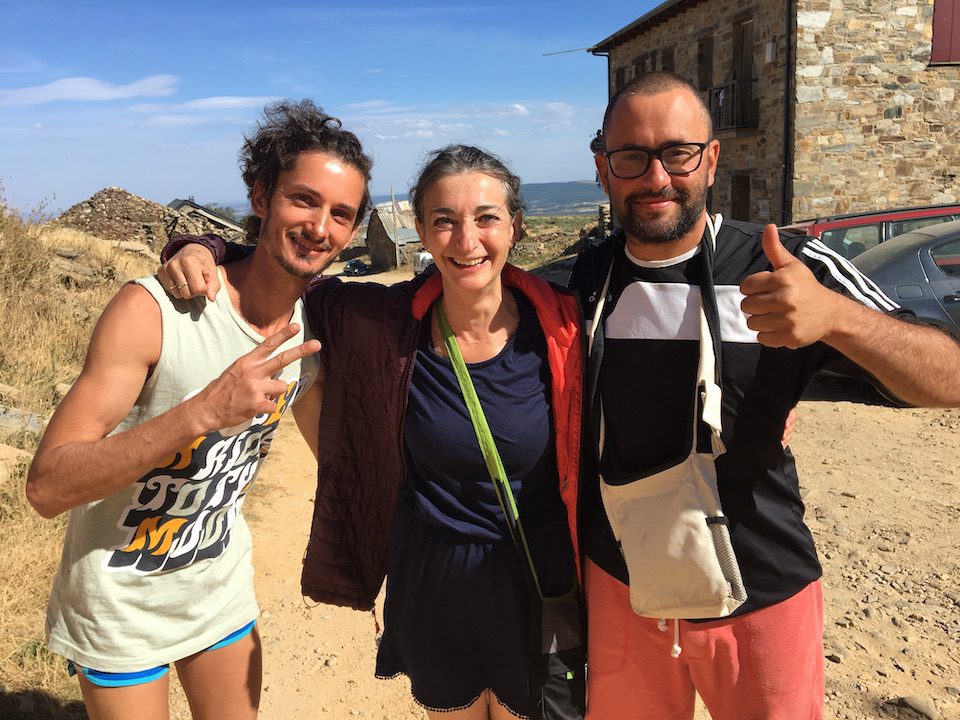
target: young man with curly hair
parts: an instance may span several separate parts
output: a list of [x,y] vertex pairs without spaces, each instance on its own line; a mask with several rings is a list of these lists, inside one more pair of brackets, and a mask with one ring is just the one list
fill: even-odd
[[307,435],[317,435],[317,343],[307,332],[301,295],[312,277],[324,269],[352,239],[366,209],[371,162],[355,136],[308,101],[269,105],[256,132],[246,139],[240,158],[254,217],[248,229],[258,241],[254,253],[219,270],[224,291],[215,298],[188,299],[188,286],[148,277],[126,284],[108,305],[95,328],[82,373],[51,419],[29,472],[27,494],[36,511],[48,518],[70,510],[69,526],[47,613],[47,642],[78,676],[87,710],[93,720],[125,719],[134,707],[140,720],[168,718],[168,669],[174,662],[195,719],[248,720],[257,715],[261,684],[261,653],[251,559],[251,539],[241,509],[282,414],[291,406]]

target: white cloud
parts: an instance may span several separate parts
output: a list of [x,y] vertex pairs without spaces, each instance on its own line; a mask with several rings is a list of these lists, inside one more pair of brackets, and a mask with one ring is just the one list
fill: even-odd
[[201,98],[185,102],[166,105],[154,103],[144,103],[132,105],[128,109],[133,112],[142,113],[161,113],[198,111],[202,112],[254,108],[260,108],[268,103],[279,99],[272,96],[214,96],[206,98]]
[[161,114],[150,118],[145,121],[146,125],[157,127],[178,127],[194,125],[204,122],[202,118],[196,116],[172,114]]
[[[510,148],[525,148],[526,138],[543,135],[553,138],[566,137],[582,118],[597,115],[596,109],[557,101],[532,101],[477,103],[423,103],[400,105],[391,100],[381,98],[365,100],[337,107],[336,112],[344,121],[345,126],[367,141],[378,143],[377,177],[383,177],[381,157],[388,147],[392,153],[406,152],[407,161],[412,165],[418,161],[417,154],[433,146],[448,142],[487,142],[493,151],[523,153]],[[590,138],[584,130],[584,146]],[[591,119],[589,123],[593,130],[596,119]],[[395,148],[406,147],[405,152]]]
[[190,101],[173,106],[177,109],[190,110],[219,110],[255,108],[259,108],[279,98],[269,96],[215,96]]
[[132,105],[127,108],[130,111],[137,113],[156,113],[170,108],[170,106],[166,106],[153,103],[141,103]]
[[65,78],[43,85],[13,89],[0,89],[0,105],[9,106],[34,106],[52,102],[63,101],[97,102],[138,97],[159,97],[171,95],[176,92],[177,76],[168,74],[149,76],[137,81],[124,85],[113,84],[92,78],[82,77]]
[[547,102],[544,106],[549,113],[562,117],[572,117],[575,113],[574,108],[566,103],[562,102]]
[[573,126],[573,122],[569,120],[560,120],[558,121],[544,124],[538,129],[541,131],[560,131]]
[[394,107],[394,102],[385,100],[368,100],[359,102],[347,104],[342,106],[344,110],[360,112],[383,110]]
[[364,69],[363,74],[380,74],[384,72],[385,71],[381,68],[375,68],[371,69],[365,70]]
[[446,133],[456,133],[474,129],[473,125],[465,123],[440,123],[435,127],[439,132]]

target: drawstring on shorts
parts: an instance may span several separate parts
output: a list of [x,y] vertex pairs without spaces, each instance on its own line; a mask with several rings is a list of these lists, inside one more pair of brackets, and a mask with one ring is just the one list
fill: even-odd
[[[675,659],[679,657],[682,652],[679,640],[679,619],[674,619],[674,642],[670,652],[671,656]],[[659,619],[657,627],[661,632],[665,632],[668,628],[668,624],[666,619]]]

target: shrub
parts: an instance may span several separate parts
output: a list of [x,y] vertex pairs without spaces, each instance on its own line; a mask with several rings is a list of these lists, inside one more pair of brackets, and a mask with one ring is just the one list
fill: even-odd
[[[16,389],[15,403],[19,408],[43,415],[51,413],[58,399],[57,384],[72,382],[81,369],[90,333],[104,305],[125,280],[154,271],[154,261],[124,254],[98,238],[70,230],[49,230],[35,220],[26,220],[4,207],[0,196],[0,320],[5,334],[0,346],[0,382]],[[5,701],[12,699],[33,709],[22,712],[22,717],[86,717],[81,708],[77,683],[66,676],[62,659],[46,651],[43,640],[46,601],[59,559],[67,514],[49,522],[30,509],[23,492],[27,463],[23,462],[7,471],[0,467],[0,597],[0,681],[0,716],[7,718]],[[70,247],[75,260],[93,269],[94,282],[80,289],[64,285],[51,248]],[[0,435],[0,442],[33,452],[39,439],[35,434]]]

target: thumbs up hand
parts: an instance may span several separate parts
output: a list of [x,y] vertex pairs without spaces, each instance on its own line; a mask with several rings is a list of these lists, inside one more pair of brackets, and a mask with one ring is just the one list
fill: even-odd
[[775,225],[769,223],[764,229],[762,240],[762,244],[764,253],[775,271],[782,269],[793,263],[800,262],[783,245],[778,231]]
[[741,310],[748,315],[747,326],[758,333],[758,342],[769,347],[785,347],[794,349],[814,343],[830,334],[842,296],[822,286],[808,267],[794,256],[783,246],[776,225],[770,224],[765,227],[762,239],[764,253],[771,264],[772,270],[755,273],[744,279],[739,289],[745,297],[741,304]]

